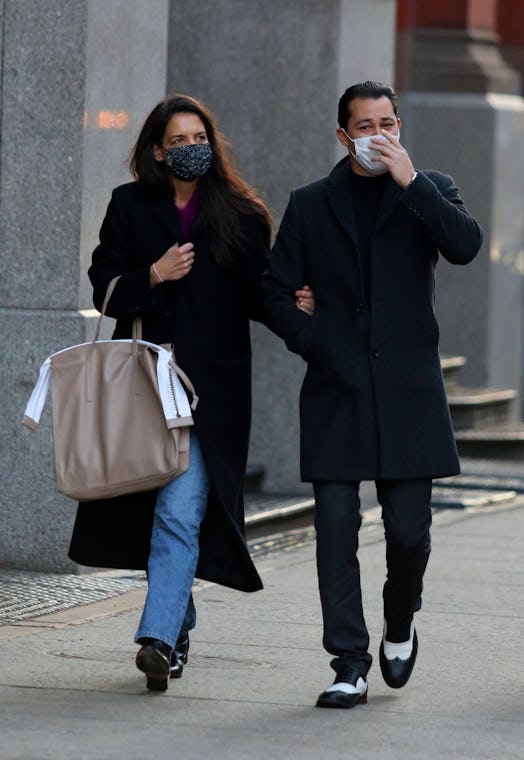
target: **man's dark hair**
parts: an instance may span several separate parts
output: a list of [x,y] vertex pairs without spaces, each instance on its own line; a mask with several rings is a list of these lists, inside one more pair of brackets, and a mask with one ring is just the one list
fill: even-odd
[[353,99],[357,98],[378,99],[385,96],[391,101],[396,116],[398,108],[396,92],[389,86],[378,82],[368,81],[362,83],[356,84],[351,86],[344,92],[339,101],[338,108],[338,123],[341,128],[345,129],[350,115],[350,104]]

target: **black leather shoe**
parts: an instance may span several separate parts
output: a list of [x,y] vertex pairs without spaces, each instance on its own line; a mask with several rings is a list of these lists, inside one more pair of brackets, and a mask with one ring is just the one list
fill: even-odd
[[141,641],[142,645],[137,654],[136,659],[136,664],[137,668],[146,674],[146,685],[149,690],[156,691],[167,691],[170,672],[171,647],[166,643],[160,640],[143,638]]
[[367,698],[368,686],[366,680],[361,673],[355,670],[351,670],[338,674],[334,682],[330,687],[320,694],[316,702],[316,706],[330,708],[343,708],[347,709],[355,707],[358,704],[363,704],[367,703]]
[[392,688],[402,688],[408,681],[413,670],[418,650],[418,640],[416,631],[412,621],[410,629],[410,636],[409,640],[402,642],[392,642],[387,639],[387,625],[385,622],[383,639],[380,645],[379,655],[379,659],[382,675],[386,684]]
[[180,678],[182,675],[184,666],[187,662],[188,658],[189,642],[189,637],[187,632],[179,637],[171,654],[170,663],[171,661],[170,670],[170,678]]

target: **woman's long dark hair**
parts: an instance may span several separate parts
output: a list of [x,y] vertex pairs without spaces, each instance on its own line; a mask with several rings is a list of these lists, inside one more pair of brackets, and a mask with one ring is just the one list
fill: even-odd
[[270,241],[272,226],[271,216],[267,207],[251,186],[241,177],[234,164],[229,143],[218,129],[214,115],[201,103],[188,95],[174,94],[169,96],[155,107],[146,120],[131,154],[130,167],[132,175],[143,185],[152,189],[169,191],[173,190],[169,172],[165,163],[155,159],[153,152],[155,146],[162,146],[165,130],[173,115],[187,112],[196,114],[204,124],[208,139],[213,151],[213,159],[210,169],[199,180],[199,199],[202,212],[214,231],[216,240],[215,257],[219,265],[226,266],[232,264],[243,243],[239,215],[245,213],[258,215],[266,228],[268,246]]

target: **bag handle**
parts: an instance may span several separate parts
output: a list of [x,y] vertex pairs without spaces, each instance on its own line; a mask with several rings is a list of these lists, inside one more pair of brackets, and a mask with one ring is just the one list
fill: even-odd
[[192,398],[191,409],[194,410],[196,409],[199,401],[199,398],[196,393],[193,384],[189,378],[183,370],[179,366],[176,362],[172,360],[170,364],[191,394]]
[[[108,285],[102,306],[101,312],[99,317],[92,342],[93,344],[98,341],[101,328],[102,321],[104,317],[107,306],[118,281],[122,275],[118,275],[111,280]],[[136,351],[136,341],[142,339],[142,322],[141,317],[138,317],[133,320],[133,327],[132,338]]]
[[132,337],[134,343],[138,340],[142,340],[142,322],[141,317],[137,317],[133,320],[132,329]]

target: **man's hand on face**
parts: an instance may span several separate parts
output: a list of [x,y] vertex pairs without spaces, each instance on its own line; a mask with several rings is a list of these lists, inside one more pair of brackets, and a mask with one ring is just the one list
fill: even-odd
[[388,168],[391,175],[394,180],[400,187],[405,188],[410,182],[415,172],[415,169],[407,152],[403,146],[399,143],[398,139],[385,129],[380,129],[381,134],[386,140],[372,138],[369,145],[380,154],[379,160],[383,162]]

